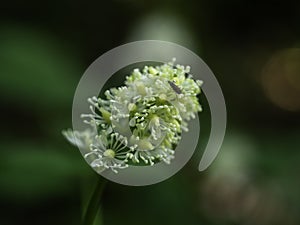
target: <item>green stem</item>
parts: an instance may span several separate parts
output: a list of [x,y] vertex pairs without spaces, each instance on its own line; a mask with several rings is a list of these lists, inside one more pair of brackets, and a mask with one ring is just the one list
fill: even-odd
[[82,225],[93,225],[97,214],[100,208],[100,206],[102,198],[102,194],[104,189],[107,182],[106,180],[101,177],[99,177],[94,191],[90,199],[85,212],[83,219]]

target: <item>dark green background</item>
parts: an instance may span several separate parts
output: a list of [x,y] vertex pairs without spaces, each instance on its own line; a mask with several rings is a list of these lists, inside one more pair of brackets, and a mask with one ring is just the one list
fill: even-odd
[[295,1],[240,1],[236,0],[192,1],[175,0],[163,1],[114,0],[89,2],[67,1],[16,1],[2,2],[0,8],[0,94],[1,110],[0,175],[0,225],[79,224],[83,207],[92,191],[97,175],[85,162],[76,148],[71,146],[61,135],[61,130],[71,126],[71,115],[72,99],[78,82],[87,67],[99,56],[112,48],[130,41],[145,39],[160,39],[175,42],[189,48],[203,58],[215,74],[223,90],[228,110],[228,126],[224,144],[217,159],[207,171],[199,173],[197,167],[209,134],[209,108],[203,95],[202,100],[204,111],[200,116],[202,128],[199,147],[191,161],[175,176],[159,184],[147,187],[129,187],[109,183],[104,193],[102,219],[98,218],[97,224],[114,225],[122,224],[139,225],[185,224],[226,225],[242,224],[261,225],[299,225],[300,197],[299,177],[300,143],[300,54],[296,49],[300,44],[300,4]]

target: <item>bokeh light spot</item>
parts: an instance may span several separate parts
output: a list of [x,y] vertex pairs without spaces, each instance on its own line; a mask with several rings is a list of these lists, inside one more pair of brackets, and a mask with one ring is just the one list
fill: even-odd
[[291,48],[275,53],[265,65],[262,71],[262,75],[261,79],[264,90],[266,95],[271,102],[277,106],[285,110],[292,111],[300,111],[300,49],[295,48]]

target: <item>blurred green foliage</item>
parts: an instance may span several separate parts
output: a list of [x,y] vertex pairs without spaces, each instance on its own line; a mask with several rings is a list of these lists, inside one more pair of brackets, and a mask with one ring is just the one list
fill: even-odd
[[74,57],[63,48],[62,44],[57,41],[49,35],[39,33],[38,31],[27,29],[20,27],[1,28],[0,45],[1,53],[0,57],[1,79],[0,86],[2,94],[19,100],[18,103],[26,105],[29,101],[35,109],[37,107],[50,108],[54,105],[59,106],[71,100],[70,96],[76,84],[76,80],[73,74],[77,74],[79,66]]

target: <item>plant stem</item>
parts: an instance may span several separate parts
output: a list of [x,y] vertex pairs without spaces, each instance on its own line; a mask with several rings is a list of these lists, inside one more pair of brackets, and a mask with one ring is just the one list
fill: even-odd
[[94,191],[90,199],[85,212],[83,219],[82,225],[93,225],[97,214],[100,208],[101,198],[102,200],[102,194],[104,189],[107,182],[106,180],[101,177],[99,177]]

